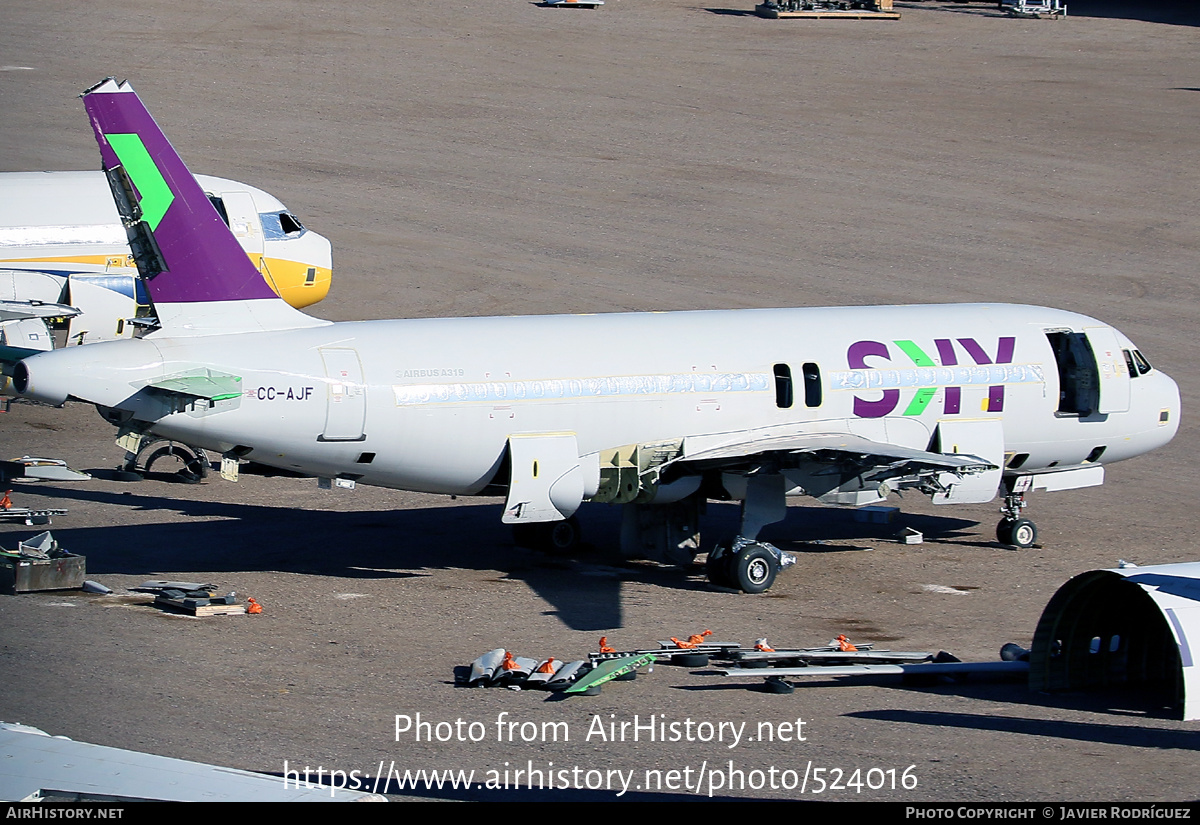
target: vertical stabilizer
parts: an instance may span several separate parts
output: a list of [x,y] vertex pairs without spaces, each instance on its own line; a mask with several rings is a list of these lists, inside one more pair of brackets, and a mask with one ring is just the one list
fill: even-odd
[[301,327],[326,323],[293,310],[270,289],[130,85],[108,78],[82,95],[101,153],[103,164],[141,276],[145,281],[165,335],[193,335]]

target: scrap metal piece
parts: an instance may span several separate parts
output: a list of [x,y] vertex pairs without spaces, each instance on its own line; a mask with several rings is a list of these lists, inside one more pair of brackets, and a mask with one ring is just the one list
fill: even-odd
[[321,785],[312,775],[283,782],[276,777],[225,767],[75,741],[31,727],[0,722],[0,799],[27,802],[87,802],[172,801],[188,802],[213,801],[388,801],[382,795]]
[[1184,721],[1200,720],[1200,562],[1095,570],[1073,577],[1053,595],[1038,623],[1029,657],[1031,690],[1044,691],[1108,688],[1126,685],[1149,691],[1160,691]]
[[481,655],[472,664],[468,684],[475,686],[491,681],[504,658],[506,652],[504,648],[497,648]]
[[925,662],[910,664],[875,664],[816,666],[789,668],[773,668],[765,672],[760,668],[726,668],[719,671],[722,675],[733,677],[752,676],[756,678],[789,676],[794,677],[874,676],[883,675],[907,677],[921,677],[936,676],[959,677],[984,675],[998,677],[1020,676],[1029,673],[1029,663],[1017,661],[1002,662]]
[[577,660],[568,663],[559,668],[550,680],[545,683],[545,687],[550,690],[561,690],[571,684],[578,676],[587,663],[585,660]]
[[654,654],[622,657],[601,662],[586,675],[564,690],[564,694],[591,695],[598,695],[603,684],[636,672],[641,667],[653,664],[657,660]]
[[0,463],[0,483],[6,483],[10,481],[23,482],[54,481],[84,481],[93,478],[88,474],[70,469],[64,460],[24,456]]

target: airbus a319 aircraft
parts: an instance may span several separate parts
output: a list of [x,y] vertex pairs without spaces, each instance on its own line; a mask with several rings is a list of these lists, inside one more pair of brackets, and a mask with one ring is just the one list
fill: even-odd
[[806,494],[828,504],[859,505],[880,501],[892,490],[917,489],[940,503],[1005,501],[997,538],[1008,545],[1031,546],[1037,530],[1021,513],[1028,493],[1102,484],[1105,465],[1164,446],[1178,429],[1179,389],[1115,329],[1090,317],[1043,307],[992,304],[783,309],[558,316],[326,322],[294,310],[268,288],[130,86],[110,78],[82,95],[158,324],[136,338],[39,354],[6,350],[20,395],[56,405],[73,398],[93,403],[128,443],[152,434],[219,451],[229,472],[240,458],[331,480],[442,494],[504,496],[503,516],[526,541],[568,545],[579,536],[575,513],[584,501],[624,504],[622,547],[628,554],[686,563],[697,553],[699,509],[709,497],[743,501],[739,539],[709,552],[708,573],[714,582],[760,593],[793,558],[757,538],[761,527],[784,518],[786,495]]

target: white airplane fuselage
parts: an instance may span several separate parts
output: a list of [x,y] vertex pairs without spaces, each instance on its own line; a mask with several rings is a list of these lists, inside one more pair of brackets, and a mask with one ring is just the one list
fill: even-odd
[[[351,477],[381,487],[449,494],[478,494],[496,479],[513,435],[571,434],[583,467],[584,498],[596,489],[598,466],[584,458],[618,446],[703,437],[708,443],[745,438],[747,432],[842,433],[919,450],[930,450],[940,423],[1001,421],[1004,457],[1023,456],[1012,472],[1035,474],[1108,463],[1142,454],[1168,442],[1178,427],[1179,395],[1175,383],[1161,371],[1127,369],[1134,344],[1109,326],[1075,313],[1030,306],[983,304],[757,310],[344,322],[290,330],[217,336],[147,338],[77,349],[71,363],[26,358],[27,396],[59,404],[72,394],[128,414],[158,435],[310,475]],[[164,414],[164,400],[139,388],[197,368],[241,377],[239,396]],[[1084,410],[1063,411],[1065,374],[1047,334],[1089,336],[1098,357],[1092,374],[1099,393]],[[788,406],[780,385],[781,366],[793,386]],[[941,452],[969,452],[943,443]]]
[[158,325],[137,338],[50,352],[0,346],[18,394],[57,405],[72,397],[93,403],[122,431],[118,441],[133,455],[155,435],[220,452],[223,476],[234,479],[240,458],[325,479],[432,493],[506,495],[502,520],[515,526],[517,542],[566,548],[579,539],[574,514],[583,501],[623,504],[621,551],[689,565],[700,547],[697,525],[705,498],[743,500],[738,539],[709,550],[706,568],[713,583],[762,593],[795,557],[757,539],[763,527],[786,517],[786,494],[807,494],[824,503],[857,506],[884,499],[892,490],[917,489],[941,504],[985,502],[1005,493],[997,541],[1022,548],[1036,543],[1036,525],[1019,514],[1031,489],[1065,490],[1103,483],[1104,465],[1166,445],[1178,428],[1179,392],[1120,332],[1093,318],[1048,308],[994,304],[744,310],[328,323],[299,313],[266,288],[238,241],[129,85],[108,78],[83,94],[100,154]]

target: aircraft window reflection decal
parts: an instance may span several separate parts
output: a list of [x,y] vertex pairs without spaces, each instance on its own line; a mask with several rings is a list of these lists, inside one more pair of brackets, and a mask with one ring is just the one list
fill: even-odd
[[791,372],[789,365],[781,363],[774,366],[774,370],[776,397],[776,406],[782,409],[792,408],[793,402],[793,392]]
[[803,364],[803,373],[805,392],[805,403],[807,407],[812,408],[821,406],[823,397],[819,366],[815,363],[810,362]]

